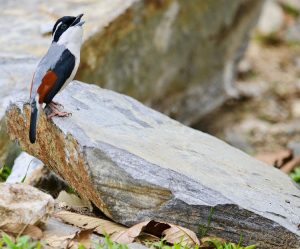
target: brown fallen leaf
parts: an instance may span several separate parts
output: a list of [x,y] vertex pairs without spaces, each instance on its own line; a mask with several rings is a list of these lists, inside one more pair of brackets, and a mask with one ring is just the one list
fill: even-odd
[[300,157],[298,157],[300,156],[296,157],[292,160],[287,163],[282,167],[281,166],[280,170],[286,173],[289,173],[295,169],[293,168],[296,168],[300,163]]
[[68,245],[71,239],[74,238],[75,234],[71,234],[73,235],[59,236],[55,235],[49,236],[46,238],[44,238],[44,240],[50,247],[57,248],[67,248]]
[[119,243],[126,244],[132,243],[134,241],[140,236],[143,236],[160,238],[164,236],[167,242],[172,243],[180,243],[191,246],[196,245],[201,245],[195,233],[190,230],[170,223],[158,222],[153,220],[140,223],[128,228],[119,224],[103,219],[91,217],[67,211],[61,211],[54,214],[54,217],[58,218],[69,224],[71,224],[81,228],[87,229],[91,229],[99,234],[106,235],[106,234],[110,235],[112,240]]
[[91,240],[90,238],[93,232],[93,229],[88,229],[86,230],[82,230],[75,233],[69,235],[61,236],[55,234],[53,235],[44,237],[43,240],[50,246],[54,248],[60,248],[77,249],[79,243],[81,244],[87,249],[91,248]]
[[27,235],[35,239],[40,239],[43,235],[43,234],[42,230],[38,227],[34,225],[26,224],[19,224],[13,223],[9,223],[0,227],[0,230],[14,235]]
[[195,233],[192,231],[183,227],[171,224],[171,227],[163,232],[164,237],[166,241],[173,244],[178,243],[180,243],[185,246],[189,246],[191,247],[195,245],[200,245],[200,243]]
[[84,229],[92,229],[99,234],[104,235],[106,234],[111,235],[115,233],[116,233],[127,230],[127,228],[126,227],[108,220],[97,218],[70,212],[68,211],[61,211],[54,214],[54,217],[58,218],[69,224],[71,224]]
[[127,244],[131,243],[141,234],[143,230],[147,225],[151,221],[146,221],[135,225],[130,228],[126,229],[128,230],[121,231],[112,235],[111,238],[114,241],[123,244]]
[[91,236],[94,230],[95,229],[86,229],[88,230],[83,230],[78,233],[76,233],[76,236],[74,238],[77,242],[82,244],[86,248],[90,248],[91,246]]
[[293,155],[291,151],[289,150],[283,149],[285,150],[280,150],[275,152],[267,153],[261,153],[255,156],[257,159],[262,161],[266,163],[275,167],[280,168],[293,159]]
[[111,238],[114,241],[125,244],[131,243],[139,236],[143,233],[150,234],[160,238],[164,236],[165,240],[170,243],[174,244],[175,243],[182,243],[182,245],[192,246],[195,245],[201,245],[195,233],[188,229],[169,223],[158,222],[153,220],[147,221],[137,224],[130,228],[126,230],[113,235]]

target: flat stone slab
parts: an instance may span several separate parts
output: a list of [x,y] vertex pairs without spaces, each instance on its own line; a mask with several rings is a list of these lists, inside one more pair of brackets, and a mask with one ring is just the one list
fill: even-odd
[[89,199],[109,217],[122,224],[129,225],[148,219],[156,219],[178,224],[198,232],[198,224],[207,224],[210,208],[213,207],[213,217],[209,234],[237,241],[242,233],[246,244],[259,244],[260,248],[300,248],[300,232],[298,228],[300,221],[300,191],[288,176],[280,171],[265,164],[232,147],[220,140],[209,135],[185,126],[145,106],[132,98],[91,85],[73,81],[55,100],[64,105],[66,111],[71,111],[73,115],[67,118],[55,118],[49,122],[43,113],[38,123],[37,144],[31,145],[28,138],[29,120],[29,103],[17,102],[11,105],[7,111],[7,126],[11,139],[16,139],[24,150],[38,158],[60,175],[83,196]]

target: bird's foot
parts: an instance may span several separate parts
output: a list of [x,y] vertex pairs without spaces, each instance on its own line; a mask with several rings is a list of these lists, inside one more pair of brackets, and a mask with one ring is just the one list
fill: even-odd
[[63,107],[62,105],[56,102],[53,102],[53,101],[48,105],[51,111],[51,112],[48,116],[47,114],[48,119],[49,119],[55,116],[62,117],[68,117],[72,115],[72,113],[68,112],[64,112],[60,111],[59,107]]
[[58,109],[60,108],[64,109],[64,106],[61,104],[57,102],[51,101],[51,104],[50,102],[49,106],[52,110],[52,108]]

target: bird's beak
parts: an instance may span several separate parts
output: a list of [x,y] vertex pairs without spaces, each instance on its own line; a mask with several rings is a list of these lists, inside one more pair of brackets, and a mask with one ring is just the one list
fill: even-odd
[[84,14],[79,14],[81,15],[78,15],[74,21],[71,26],[82,26],[85,22],[86,21],[81,21],[81,19],[83,15]]

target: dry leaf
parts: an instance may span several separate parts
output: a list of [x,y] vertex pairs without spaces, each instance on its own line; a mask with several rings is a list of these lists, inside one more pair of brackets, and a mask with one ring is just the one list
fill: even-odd
[[194,245],[200,245],[200,243],[195,233],[192,231],[188,229],[176,225],[170,224],[171,227],[163,232],[166,241],[173,244],[177,243],[181,243],[182,245],[186,245],[191,247]]
[[54,248],[67,248],[68,245],[71,239],[74,238],[75,234],[71,234],[73,235],[62,236],[52,235],[54,236],[49,236],[46,238],[44,238],[44,239],[48,245]]
[[23,224],[9,223],[0,227],[0,230],[4,231],[4,232],[16,235],[27,235],[35,239],[40,239],[43,235],[43,233],[41,229],[36,226],[28,224]]
[[91,247],[91,234],[93,233],[94,229],[86,229],[88,230],[83,230],[76,232],[76,233],[74,237],[71,241],[72,242],[77,242],[76,244],[80,243],[81,244],[87,249]]
[[195,245],[199,245],[200,243],[195,233],[188,229],[169,223],[157,222],[153,220],[140,223],[135,225],[130,228],[127,228],[121,225],[107,220],[91,217],[84,215],[79,214],[66,211],[60,211],[53,216],[60,219],[69,224],[75,225],[75,226],[86,229],[90,229],[98,233],[103,235],[107,234],[110,235],[112,240],[119,243],[126,244],[132,243],[135,240],[140,236],[144,236],[145,235],[153,237],[160,238],[164,236],[167,242],[172,243],[180,243],[191,246]]
[[71,224],[81,228],[88,229],[92,229],[99,234],[105,235],[106,234],[111,235],[128,229],[126,227],[116,223],[103,219],[88,216],[70,212],[66,211],[60,211],[54,215],[55,217],[60,219],[69,224]]
[[291,160],[293,159],[293,156],[291,151],[289,150],[279,150],[279,151],[268,153],[261,153],[257,155],[256,156],[257,159],[262,161],[266,163],[275,167],[280,168],[282,167]]
[[51,235],[53,236],[48,236],[44,239],[48,245],[54,248],[60,248],[77,249],[78,247],[78,243],[82,244],[86,249],[89,249],[91,246],[91,239],[90,239],[92,232],[93,234],[93,229],[88,229],[86,230],[82,230],[70,235],[63,236]]
[[150,221],[147,221],[140,223],[133,226],[124,231],[119,232],[112,235],[111,238],[114,241],[123,244],[127,244],[132,243],[135,239],[137,237],[140,235],[144,228]]
[[164,236],[167,242],[174,244],[175,243],[182,243],[183,245],[187,245],[192,246],[196,244],[199,245],[200,243],[195,233],[190,230],[173,224],[167,223],[158,222],[151,220],[152,221],[147,221],[137,224],[125,231],[112,235],[111,239],[119,243],[123,243],[125,244],[132,243],[137,237],[143,233],[150,234],[160,238],[160,237]]
[[286,173],[289,173],[295,169],[293,168],[296,168],[300,163],[300,157],[298,157],[300,156],[296,157],[292,160],[288,162],[282,167],[279,169]]

